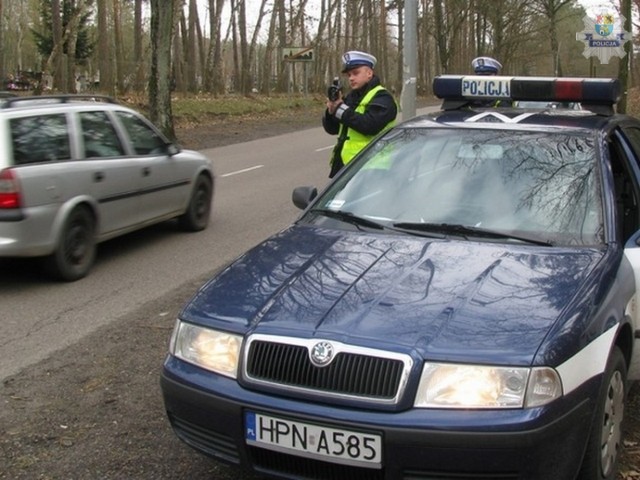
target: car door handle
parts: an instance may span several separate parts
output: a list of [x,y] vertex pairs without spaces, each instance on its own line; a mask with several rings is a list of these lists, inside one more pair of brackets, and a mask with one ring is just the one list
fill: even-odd
[[151,172],[151,169],[148,167],[144,167],[142,170],[142,175],[145,176],[149,176]]
[[95,172],[93,176],[94,182],[99,182],[103,181],[105,177],[104,172]]

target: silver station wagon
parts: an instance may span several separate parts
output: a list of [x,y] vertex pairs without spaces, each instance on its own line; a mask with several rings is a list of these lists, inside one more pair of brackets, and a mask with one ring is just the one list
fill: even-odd
[[140,114],[108,97],[68,95],[3,98],[0,102],[0,237],[0,257],[44,257],[47,270],[61,280],[72,281],[86,276],[94,262],[98,243],[152,224],[175,218],[185,230],[195,231],[204,230],[209,222],[214,184],[214,177],[210,160],[199,152],[184,150],[167,140],[158,129]]

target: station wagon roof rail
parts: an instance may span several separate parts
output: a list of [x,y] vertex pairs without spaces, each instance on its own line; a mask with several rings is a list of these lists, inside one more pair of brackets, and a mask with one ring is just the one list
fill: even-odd
[[112,97],[104,95],[86,94],[61,94],[59,95],[46,95],[34,97],[34,96],[25,97],[15,96],[4,99],[4,101],[1,105],[0,108],[6,109],[21,106],[23,106],[18,104],[39,105],[44,103],[48,104],[59,103],[67,103],[77,101],[86,101],[117,104],[120,103]]

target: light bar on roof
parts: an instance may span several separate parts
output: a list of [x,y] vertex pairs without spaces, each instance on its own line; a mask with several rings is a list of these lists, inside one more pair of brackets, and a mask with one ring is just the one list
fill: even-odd
[[433,84],[434,94],[439,98],[447,100],[502,99],[537,101],[547,101],[580,102],[588,104],[601,104],[614,105],[618,99],[620,90],[618,79],[608,78],[533,77],[440,75],[435,78]]

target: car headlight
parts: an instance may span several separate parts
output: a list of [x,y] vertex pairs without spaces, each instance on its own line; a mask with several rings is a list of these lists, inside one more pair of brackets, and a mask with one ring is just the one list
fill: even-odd
[[242,337],[234,334],[213,330],[177,320],[171,339],[169,349],[171,354],[185,361],[214,372],[231,377],[236,379],[239,358],[242,342]]
[[480,409],[517,408],[541,406],[548,403],[562,395],[562,387],[560,379],[555,370],[545,367],[525,368],[433,363],[426,363],[423,369],[414,405],[421,408]]

